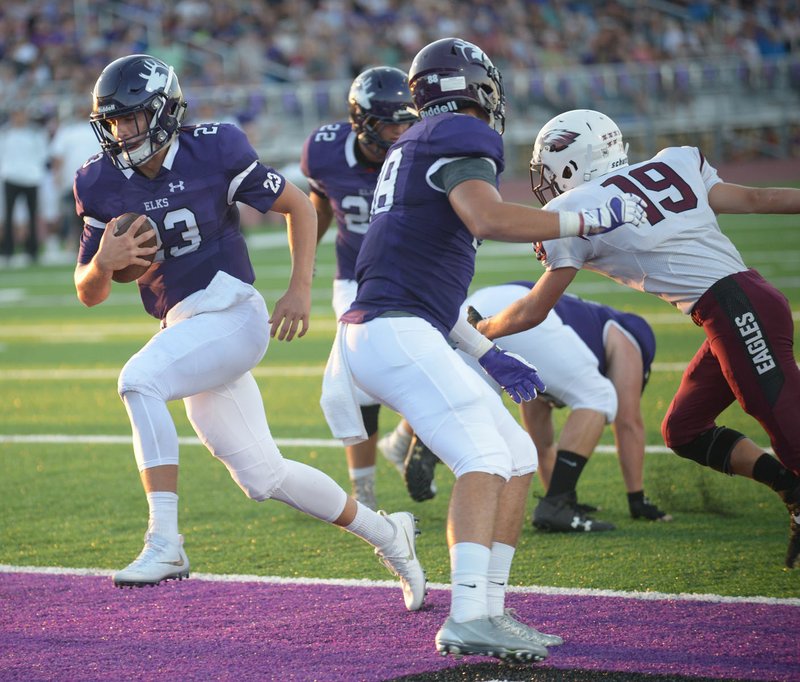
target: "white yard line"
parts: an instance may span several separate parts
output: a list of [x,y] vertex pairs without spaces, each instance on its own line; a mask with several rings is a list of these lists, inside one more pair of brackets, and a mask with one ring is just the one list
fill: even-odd
[[[92,368],[80,369],[76,368],[62,369],[10,369],[0,370],[0,381],[7,380],[25,381],[46,380],[116,380],[121,368]],[[321,377],[324,372],[324,365],[295,365],[261,366],[254,368],[253,373],[255,377]],[[652,372],[681,372],[686,368],[687,362],[675,362],[673,363],[653,363]]]
[[[131,443],[131,435],[93,434],[78,435],[66,434],[0,434],[0,444],[8,443],[27,444],[74,444],[127,445]],[[343,448],[341,441],[336,439],[290,438],[276,438],[275,442],[280,447],[297,447],[330,449]],[[650,454],[661,454],[672,453],[669,449],[662,445],[648,445],[645,451]],[[185,446],[202,446],[201,442],[194,436],[179,437],[179,444]],[[594,452],[598,453],[611,454],[616,453],[616,448],[611,445],[598,445]]]
[[[533,585],[508,587],[510,592],[570,596],[586,596],[635,599],[646,601],[663,600],[686,601],[698,601],[716,603],[744,603],[800,607],[800,598],[776,598],[757,596],[747,597],[706,594],[648,592],[607,590],[583,588],[563,588]],[[361,579],[288,578],[276,576],[192,573],[191,579],[214,582],[233,582],[296,585],[327,585],[347,587],[396,587],[396,581],[381,581]],[[31,573],[36,574],[111,577],[115,571],[95,568],[72,568],[6,565],[0,563],[0,573]],[[449,590],[450,586],[446,584],[429,583],[427,588],[437,590]]]

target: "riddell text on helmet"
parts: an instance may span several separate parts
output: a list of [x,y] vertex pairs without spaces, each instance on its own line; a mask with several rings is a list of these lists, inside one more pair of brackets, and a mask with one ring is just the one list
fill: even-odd
[[452,100],[442,104],[438,104],[434,106],[426,108],[419,113],[423,117],[435,116],[442,113],[458,111],[458,104]]

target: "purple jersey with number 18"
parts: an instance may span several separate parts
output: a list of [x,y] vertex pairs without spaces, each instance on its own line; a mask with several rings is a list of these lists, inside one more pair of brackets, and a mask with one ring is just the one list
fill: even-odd
[[122,172],[104,155],[95,156],[78,171],[75,182],[76,210],[84,221],[78,263],[88,264],[97,251],[106,224],[113,218],[127,212],[146,214],[157,229],[159,246],[154,265],[137,282],[146,312],[159,319],[164,318],[169,309],[191,294],[206,287],[218,271],[223,271],[247,283],[253,284],[255,277],[241,229],[237,201],[249,205],[262,212],[268,212],[285,187],[285,179],[277,171],[260,163],[258,156],[241,130],[232,124],[210,123],[184,127],[171,145],[158,175],[152,180],[131,169]]
[[445,192],[431,181],[431,176],[447,162],[466,157],[485,158],[494,166],[498,177],[504,167],[502,137],[481,120],[467,115],[449,113],[422,119],[402,135],[389,151],[383,165],[373,199],[371,223],[357,260],[356,271],[358,289],[357,298],[341,320],[352,323],[365,322],[389,311],[399,311],[424,318],[446,336],[455,323],[474,273],[476,250],[479,244],[452,208]]

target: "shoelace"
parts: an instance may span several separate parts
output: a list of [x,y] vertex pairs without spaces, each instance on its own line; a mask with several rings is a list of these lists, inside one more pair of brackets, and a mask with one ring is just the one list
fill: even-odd
[[525,638],[526,634],[522,626],[506,614],[501,615],[492,619],[499,628],[516,636],[521,638]]
[[162,551],[167,547],[167,542],[156,540],[154,536],[146,539],[144,547],[138,556],[131,565],[132,566],[138,565],[144,563],[149,562],[153,556]]
[[536,643],[546,647],[548,643],[554,645],[561,640],[555,636],[546,634],[539,631],[534,628],[519,621],[516,617],[516,609],[506,608],[503,615],[492,620],[499,621],[499,626],[509,632],[523,639],[536,638]]

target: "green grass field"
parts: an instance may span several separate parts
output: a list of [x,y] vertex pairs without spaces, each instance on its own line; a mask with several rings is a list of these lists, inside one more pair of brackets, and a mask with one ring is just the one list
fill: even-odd
[[[116,372],[158,327],[142,310],[135,285],[116,285],[110,300],[91,310],[81,307],[74,294],[71,266],[0,271],[0,520],[0,564],[117,569],[132,560],[140,549],[148,513],[130,448],[127,415],[116,393]],[[585,536],[546,535],[525,526],[512,577],[514,584],[795,598],[800,591],[800,573],[782,569],[788,526],[785,509],[774,494],[752,481],[728,478],[668,454],[649,454],[646,465],[646,493],[676,517],[670,525],[630,520],[616,458],[600,452],[586,468],[578,489],[583,500],[604,507],[603,518],[618,524],[616,532]],[[216,573],[384,579],[389,577],[363,542],[275,502],[257,504],[244,498],[221,464],[197,444],[182,447],[180,522],[193,570]],[[331,439],[319,406],[321,375],[335,329],[329,302],[333,262],[332,245],[322,244],[313,294],[312,329],[306,337],[288,344],[274,341],[256,374],[263,393],[273,434],[279,439]],[[631,292],[591,273],[581,273],[570,291],[647,316],[658,336],[657,366],[643,399],[648,445],[661,446],[660,421],[679,381],[681,364],[689,360],[702,340],[702,332],[670,306],[645,294]],[[781,288],[791,301],[796,320],[800,312],[800,220],[794,216],[764,217],[723,217],[723,227],[744,254],[745,261]],[[431,582],[448,583],[448,558],[443,530],[452,475],[441,466],[437,473],[439,496],[427,503],[412,503],[392,466],[379,459],[378,494],[382,506],[389,510],[410,509],[420,518],[419,551]],[[541,269],[527,246],[487,243],[481,248],[474,287],[539,276]],[[287,247],[252,249],[260,289],[270,305],[281,295],[289,273]],[[284,455],[315,465],[349,487],[342,447],[286,446]],[[734,404],[719,421],[751,435],[758,443],[768,444],[759,426]],[[171,407],[181,436],[194,435],[179,402]],[[382,412],[381,433],[394,427],[398,415]],[[118,442],[89,442],[90,436],[117,436]],[[614,443],[608,431],[601,443]]]

